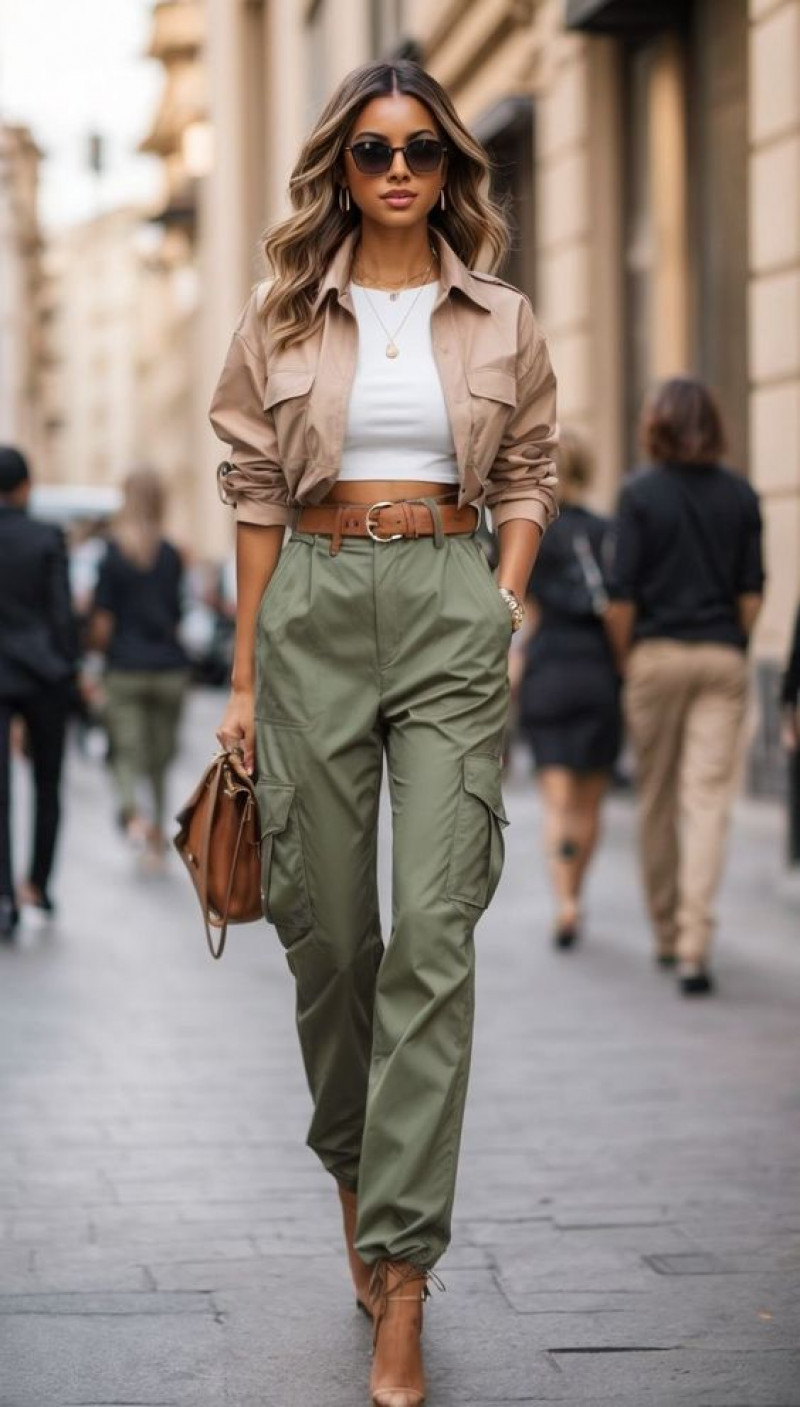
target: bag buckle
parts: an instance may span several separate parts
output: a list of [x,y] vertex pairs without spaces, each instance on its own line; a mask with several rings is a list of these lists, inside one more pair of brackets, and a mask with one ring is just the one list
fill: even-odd
[[400,539],[405,535],[402,533],[395,533],[385,537],[379,535],[374,530],[371,520],[373,514],[384,507],[393,507],[396,505],[391,501],[378,501],[370,506],[367,511],[365,519],[365,523],[368,535],[377,543],[385,543]]

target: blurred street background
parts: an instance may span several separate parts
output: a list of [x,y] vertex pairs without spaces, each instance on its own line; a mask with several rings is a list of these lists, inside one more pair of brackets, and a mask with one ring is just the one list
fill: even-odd
[[[652,962],[644,913],[629,876],[634,848],[631,802],[615,798],[591,888],[591,925],[582,953],[559,954],[551,947],[538,806],[523,755],[508,782],[508,868],[496,901],[478,929],[478,1024],[453,1246],[440,1267],[447,1289],[429,1304],[426,1335],[431,1403],[446,1407],[548,1402],[621,1407],[796,1407],[800,1400],[800,1269],[798,1067],[800,893],[782,874],[779,813],[760,802],[740,802],[721,915],[720,1000],[712,1006],[686,1004]],[[24,927],[17,950],[0,949],[0,1402],[6,1407],[134,1404],[145,1407],[301,1407],[311,1401],[347,1407],[364,1401],[371,1332],[351,1299],[333,1185],[303,1145],[309,1106],[293,1025],[293,982],[271,929],[233,929],[223,962],[212,965],[177,857],[160,877],[143,876],[111,828],[103,769],[73,753],[69,765],[70,824],[65,834],[59,890],[61,917],[45,934]],[[193,701],[175,787],[187,794],[206,755],[219,699],[202,693]],[[381,867],[383,914],[387,914],[389,835],[383,830]]]
[[[520,742],[510,749],[508,868],[496,903],[478,931],[480,1014],[453,1249],[441,1269],[453,1292],[433,1299],[428,1346],[432,1405],[559,1402],[637,1407],[800,1407],[800,771],[781,746],[780,685],[800,595],[800,0],[80,0],[0,0],[0,442],[25,451],[33,474],[32,514],[66,530],[74,608],[85,617],[126,474],[152,464],[167,485],[167,530],[186,564],[181,637],[194,682],[169,795],[171,815],[209,759],[230,665],[234,597],[231,518],[218,502],[208,403],[234,323],[261,270],[258,236],[285,208],[288,175],[308,126],[343,73],[372,56],[418,58],[444,85],[493,160],[496,190],[511,202],[515,243],[504,274],[531,297],[550,344],[564,421],[582,433],[597,463],[589,505],[611,516],[625,475],[639,458],[635,432],[643,393],[657,379],[687,371],[715,388],[730,435],[729,459],[761,496],[768,586],[750,651],[752,685],[741,784],[720,911],[718,1003],[688,1006],[654,965],[637,875],[629,759],[624,755],[591,885],[587,939],[579,953],[553,952],[538,795]],[[369,1360],[369,1334],[349,1302],[335,1198],[303,1142],[308,1107],[293,1027],[292,984],[271,929],[235,930],[219,968],[205,957],[198,909],[175,858],[149,871],[115,829],[101,716],[90,701],[69,740],[53,919],[0,947],[0,1407],[289,1407],[312,1400],[347,1407],[365,1395],[351,1380],[353,1353]],[[14,769],[17,853],[28,837],[27,774],[18,736]]]
[[766,526],[767,596],[754,643],[754,706],[748,770],[749,790],[777,795],[785,782],[775,700],[800,584],[800,0],[346,0],[246,0],[84,0],[76,17],[50,0],[0,0],[0,365],[0,422],[4,439],[30,451],[46,509],[86,533],[87,515],[109,513],[123,475],[137,462],[153,463],[171,484],[169,530],[198,563],[197,591],[230,551],[230,518],[219,511],[213,469],[221,454],[207,422],[207,407],[232,329],[253,283],[261,276],[259,233],[284,210],[288,175],[309,123],[344,72],[373,55],[417,56],[445,86],[494,161],[496,188],[511,197],[517,235],[506,275],[533,298],[559,375],[559,418],[586,433],[598,460],[593,506],[612,510],[623,475],[637,457],[636,426],[643,390],[660,377],[688,370],[716,388],[730,436],[730,462],[746,473],[761,496]]

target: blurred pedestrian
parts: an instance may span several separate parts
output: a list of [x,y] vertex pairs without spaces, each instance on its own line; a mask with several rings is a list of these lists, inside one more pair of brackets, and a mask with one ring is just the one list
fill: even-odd
[[[473,1031],[475,926],[494,895],[503,865],[501,751],[508,703],[508,648],[542,533],[554,514],[555,385],[546,346],[529,304],[517,290],[473,268],[479,256],[499,258],[508,241],[505,223],[487,193],[488,160],[438,83],[413,62],[367,63],[344,78],[304,144],[292,174],[292,213],[265,236],[271,282],[255,291],[236,329],[212,406],[212,424],[232,452],[221,482],[237,513],[237,621],[232,693],[217,735],[251,769],[258,755],[265,913],[276,926],[296,980],[298,1030],[315,1108],[308,1141],[338,1185],[356,1296],[374,1320],[371,1396],[374,1407],[418,1407],[425,1395],[419,1331],[433,1269],[448,1245]],[[376,845],[384,757],[389,773],[393,820],[393,932],[384,950],[377,894]],[[500,553],[496,582],[474,537],[484,498],[492,510]]]
[[785,747],[791,752],[796,752],[800,747],[800,606],[796,616],[793,637],[785,672],[783,676],[781,693],[782,715],[782,736]]
[[788,855],[791,866],[800,863],[800,607],[798,607],[788,661],[782,682],[781,697],[782,710],[781,725],[781,737],[788,754]]
[[[106,657],[105,683],[107,718],[111,746],[110,761],[117,793],[118,819],[130,842],[155,859],[165,851],[166,776],[177,749],[178,730],[188,681],[187,660],[177,635],[181,616],[182,559],[176,547],[162,536],[165,499],[161,477],[147,466],[131,472],[124,483],[124,502],[99,571],[94,597],[92,642]],[[150,788],[151,804],[149,817],[141,810],[138,787],[143,780]]]
[[594,471],[588,447],[576,433],[562,428],[558,452],[560,516],[543,541],[529,585],[531,627],[520,691],[520,724],[533,752],[544,805],[546,849],[557,903],[554,943],[558,949],[571,949],[581,934],[581,899],[585,877],[598,841],[602,801],[607,791],[620,746],[621,728],[618,674],[604,623],[608,606],[607,586],[612,546],[611,522],[586,508],[584,499]]
[[678,967],[679,986],[686,996],[707,994],[714,988],[708,961],[714,925],[713,906],[723,864],[725,841],[734,790],[747,691],[746,647],[761,604],[764,579],[759,501],[746,479],[719,464],[725,445],[723,422],[712,395],[701,383],[678,377],[662,383],[644,405],[640,437],[653,466],[635,474],[622,491],[613,582],[612,628],[620,658],[626,660],[626,718],[636,758],[642,870],[660,965]]
[[[60,818],[60,784],[66,734],[78,648],[77,629],[70,598],[66,545],[61,529],[35,520],[27,514],[31,483],[27,459],[14,447],[0,447],[0,937],[9,940],[16,934],[21,903],[48,917],[55,910],[49,888]],[[22,718],[33,772],[35,803],[31,861],[26,880],[16,893],[13,878],[11,836],[11,736],[14,717]]]

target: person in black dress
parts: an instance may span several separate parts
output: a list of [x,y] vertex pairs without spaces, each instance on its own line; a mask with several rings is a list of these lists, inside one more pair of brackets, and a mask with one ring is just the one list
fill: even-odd
[[603,620],[607,608],[606,581],[612,548],[611,522],[589,510],[581,503],[592,476],[592,463],[586,446],[574,432],[563,430],[559,450],[560,516],[543,542],[529,586],[530,616],[535,625],[526,643],[524,671],[520,691],[520,725],[532,748],[544,802],[546,845],[558,910],[553,940],[559,949],[572,947],[580,935],[582,887],[599,835],[601,807],[620,747],[621,729],[618,677]]

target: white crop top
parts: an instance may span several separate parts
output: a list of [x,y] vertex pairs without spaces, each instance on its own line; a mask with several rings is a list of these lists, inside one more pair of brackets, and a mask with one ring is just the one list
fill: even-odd
[[[407,289],[393,301],[388,292],[349,285],[359,327],[357,367],[350,397],[339,480],[386,479],[458,484],[458,474],[454,443],[432,347],[430,317],[439,292],[438,281],[418,289]],[[389,334],[397,334],[398,355],[393,360],[386,356],[387,336],[372,308],[376,308]],[[401,328],[400,324],[416,297],[417,301]]]

